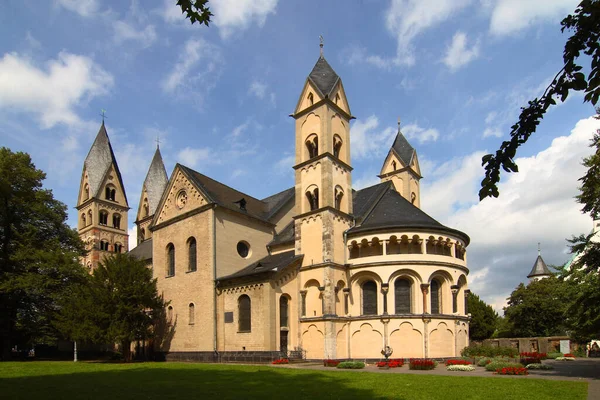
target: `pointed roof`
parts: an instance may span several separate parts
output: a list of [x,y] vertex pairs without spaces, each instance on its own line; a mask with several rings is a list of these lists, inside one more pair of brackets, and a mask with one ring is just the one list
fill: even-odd
[[529,278],[543,276],[552,276],[552,274],[548,268],[546,264],[542,258],[539,254],[533,266],[531,271],[527,277]]
[[392,148],[401,160],[406,166],[409,166],[411,162],[416,151],[410,144],[403,134],[401,132],[400,128],[398,128],[398,132],[396,137],[393,143]]
[[394,190],[391,181],[387,181],[358,191],[353,198],[353,206],[358,224],[349,230],[349,234],[375,230],[398,228],[407,229],[419,229],[450,233],[463,239],[468,246],[470,239],[465,233],[445,226],[440,223],[407,200]]
[[152,215],[155,213],[168,182],[168,178],[159,147],[157,147],[145,179],[143,186],[147,193],[148,198],[149,214]]
[[309,75],[308,79],[311,80],[321,93],[323,97],[328,97],[331,93],[335,86],[337,82],[340,78],[322,55],[317,61],[313,69]]
[[123,189],[123,194],[127,205],[127,200],[121,174],[103,121],[101,126],[93,144],[84,162],[84,167],[87,171],[91,197],[99,197],[102,184],[107,172],[113,163],[120,184]]

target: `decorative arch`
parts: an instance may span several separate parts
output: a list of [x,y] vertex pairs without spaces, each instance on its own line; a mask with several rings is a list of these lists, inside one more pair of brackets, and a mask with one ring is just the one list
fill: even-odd
[[166,256],[167,261],[166,270],[166,277],[170,277],[175,275],[175,247],[173,243],[169,243],[166,248]]
[[308,97],[307,95],[307,99],[310,107],[311,106],[314,104],[314,96],[312,92],[309,92]]
[[343,142],[341,138],[338,134],[334,134],[333,139],[333,151],[334,157],[339,158],[340,158],[342,146],[343,146]]
[[351,358],[381,358],[380,352],[383,347],[383,335],[370,324],[368,323],[363,323],[358,330],[354,331],[352,335],[351,354]]
[[316,210],[319,208],[319,188],[315,185],[313,184],[308,187],[305,192],[305,196],[307,200],[307,207],[306,209],[311,211]]
[[418,290],[422,282],[422,278],[416,271],[407,269],[402,269],[394,272],[389,278],[390,287],[393,288],[394,298],[395,314],[415,314],[419,305],[417,300],[419,291]]
[[194,325],[195,323],[195,307],[194,303],[189,303],[188,310],[188,321],[189,325]]
[[280,328],[289,328],[289,317],[290,297],[288,294],[282,294],[279,299],[279,312]]
[[84,185],[83,200],[88,200],[90,196],[89,193],[89,184],[87,183]]
[[93,221],[93,215],[92,210],[89,210],[88,213],[88,224],[91,225],[92,225]]
[[120,229],[121,225],[121,215],[118,213],[113,213],[112,218],[112,223],[114,228],[119,229]]
[[340,185],[335,186],[334,197],[334,201],[335,209],[342,211],[342,200],[344,196],[344,191]]
[[423,335],[421,331],[417,329],[409,322],[402,322],[396,330],[391,326],[392,331],[390,334],[390,345],[394,350],[394,356],[401,358],[418,358],[423,357]]
[[110,184],[105,186],[105,199],[108,200],[112,201],[116,201],[116,190],[114,186]]
[[304,288],[302,300],[302,315],[308,317],[313,317],[322,315],[323,311],[322,297],[320,289],[321,285],[316,279],[310,279],[304,284]]
[[99,224],[102,225],[108,225],[108,219],[109,213],[105,210],[100,210],[99,213]]
[[319,139],[317,134],[313,133],[308,136],[305,141],[305,145],[307,153],[307,155],[306,159],[311,159],[318,156],[319,152]]

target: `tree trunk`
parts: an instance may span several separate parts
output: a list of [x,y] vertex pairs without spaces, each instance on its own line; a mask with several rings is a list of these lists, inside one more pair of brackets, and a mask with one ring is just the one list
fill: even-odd
[[127,340],[128,341],[122,341],[121,345],[122,347],[122,351],[123,357],[125,362],[131,362],[131,355],[132,357],[131,350],[131,341]]
[[6,295],[0,295],[0,359],[2,361],[10,361],[12,357],[11,341],[14,324],[13,311],[9,303],[10,301]]

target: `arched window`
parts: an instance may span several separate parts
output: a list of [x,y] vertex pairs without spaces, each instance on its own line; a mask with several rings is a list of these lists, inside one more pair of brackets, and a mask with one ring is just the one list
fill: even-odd
[[173,307],[171,306],[169,306],[167,310],[167,322],[170,324],[174,323],[173,322]]
[[335,207],[337,210],[341,210],[342,199],[344,195],[344,193],[341,187],[339,186],[338,185],[335,189]]
[[115,243],[113,247],[114,252],[117,253],[121,253],[122,251],[122,245],[119,243]]
[[81,227],[86,227],[87,225],[86,219],[86,215],[84,212],[81,216]]
[[115,201],[116,191],[115,189],[109,186],[108,185],[105,189],[105,199],[108,200]]
[[318,136],[315,134],[311,134],[306,140],[305,145],[307,150],[308,156],[309,159],[313,158],[317,156],[319,152],[318,147]]
[[196,245],[196,240],[193,236],[188,239],[188,272],[192,272],[197,270],[197,259],[196,254],[197,256]]
[[313,93],[309,93],[307,98],[308,98],[309,105],[313,105],[314,103],[314,98]]
[[93,215],[91,210],[89,210],[88,213],[88,223],[91,225],[93,221]]
[[339,94],[336,94],[335,99],[335,104],[337,105],[340,100],[340,98]]
[[251,301],[249,295],[241,295],[238,299],[238,328],[239,332],[251,332]]
[[105,240],[101,240],[100,243],[100,250],[107,251],[109,250],[109,242]]
[[411,282],[407,279],[397,279],[394,284],[395,306],[395,314],[406,314],[411,313]]
[[363,309],[362,315],[377,315],[377,284],[372,281],[366,281],[362,286],[362,291]]
[[430,284],[431,302],[431,314],[440,314],[440,285],[438,281],[434,279],[435,280],[432,280]]
[[194,325],[195,323],[195,305],[192,303],[190,303],[188,309],[188,313],[189,325]]
[[114,215],[113,213],[113,227],[117,229],[120,229],[121,218],[120,214],[115,213]]
[[411,194],[411,203],[414,204],[415,204],[416,199],[416,195],[413,191]]
[[288,327],[288,298],[285,296],[281,296],[280,299],[279,303],[280,307],[280,327]]
[[167,268],[166,273],[167,277],[174,276],[175,274],[175,248],[173,244],[169,243],[167,246]]
[[141,242],[145,240],[145,230],[143,227],[141,230],[140,228],[139,239],[140,239],[139,242]]
[[144,199],[143,210],[143,217],[147,217],[149,214],[149,207],[147,201],[147,199]]
[[360,251],[358,243],[356,241],[352,241],[351,245],[350,246],[350,251],[349,258],[351,259],[358,258],[360,255]]
[[89,198],[89,185],[86,183],[84,187],[83,199],[86,200],[90,199]]
[[107,212],[103,210],[99,212],[99,224],[102,225],[107,225],[108,223],[108,212]]
[[317,187],[313,185],[314,189],[311,190],[311,186],[308,191],[307,189],[306,196],[307,198],[310,211],[317,210],[319,207],[319,191]]
[[392,162],[392,169],[394,172],[397,168],[397,164],[395,160],[393,161]]
[[338,135],[334,135],[334,143],[333,145],[334,155],[337,159],[338,158],[340,157],[340,153],[342,145],[342,141],[340,137]]

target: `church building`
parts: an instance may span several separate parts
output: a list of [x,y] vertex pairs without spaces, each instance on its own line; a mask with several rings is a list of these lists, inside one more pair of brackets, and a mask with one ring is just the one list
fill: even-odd
[[[155,352],[168,360],[226,361],[231,360],[272,360],[284,355],[317,359],[378,359],[386,346],[393,348],[393,358],[458,356],[469,341],[468,330],[466,249],[470,240],[467,234],[440,224],[420,209],[420,169],[417,153],[400,130],[382,163],[378,184],[359,190],[353,189],[349,123],[353,118],[341,79],[321,54],[305,81],[292,116],[295,120],[295,141],[294,186],[260,200],[178,163],[168,177],[158,147],[152,159],[136,209],[137,245],[130,253],[147,263],[157,281],[159,291],[168,302],[166,333],[153,344]],[[90,251],[83,262],[92,270],[105,256],[128,249],[127,221],[128,203],[120,172],[103,123],[84,163],[78,202],[79,232]]]

